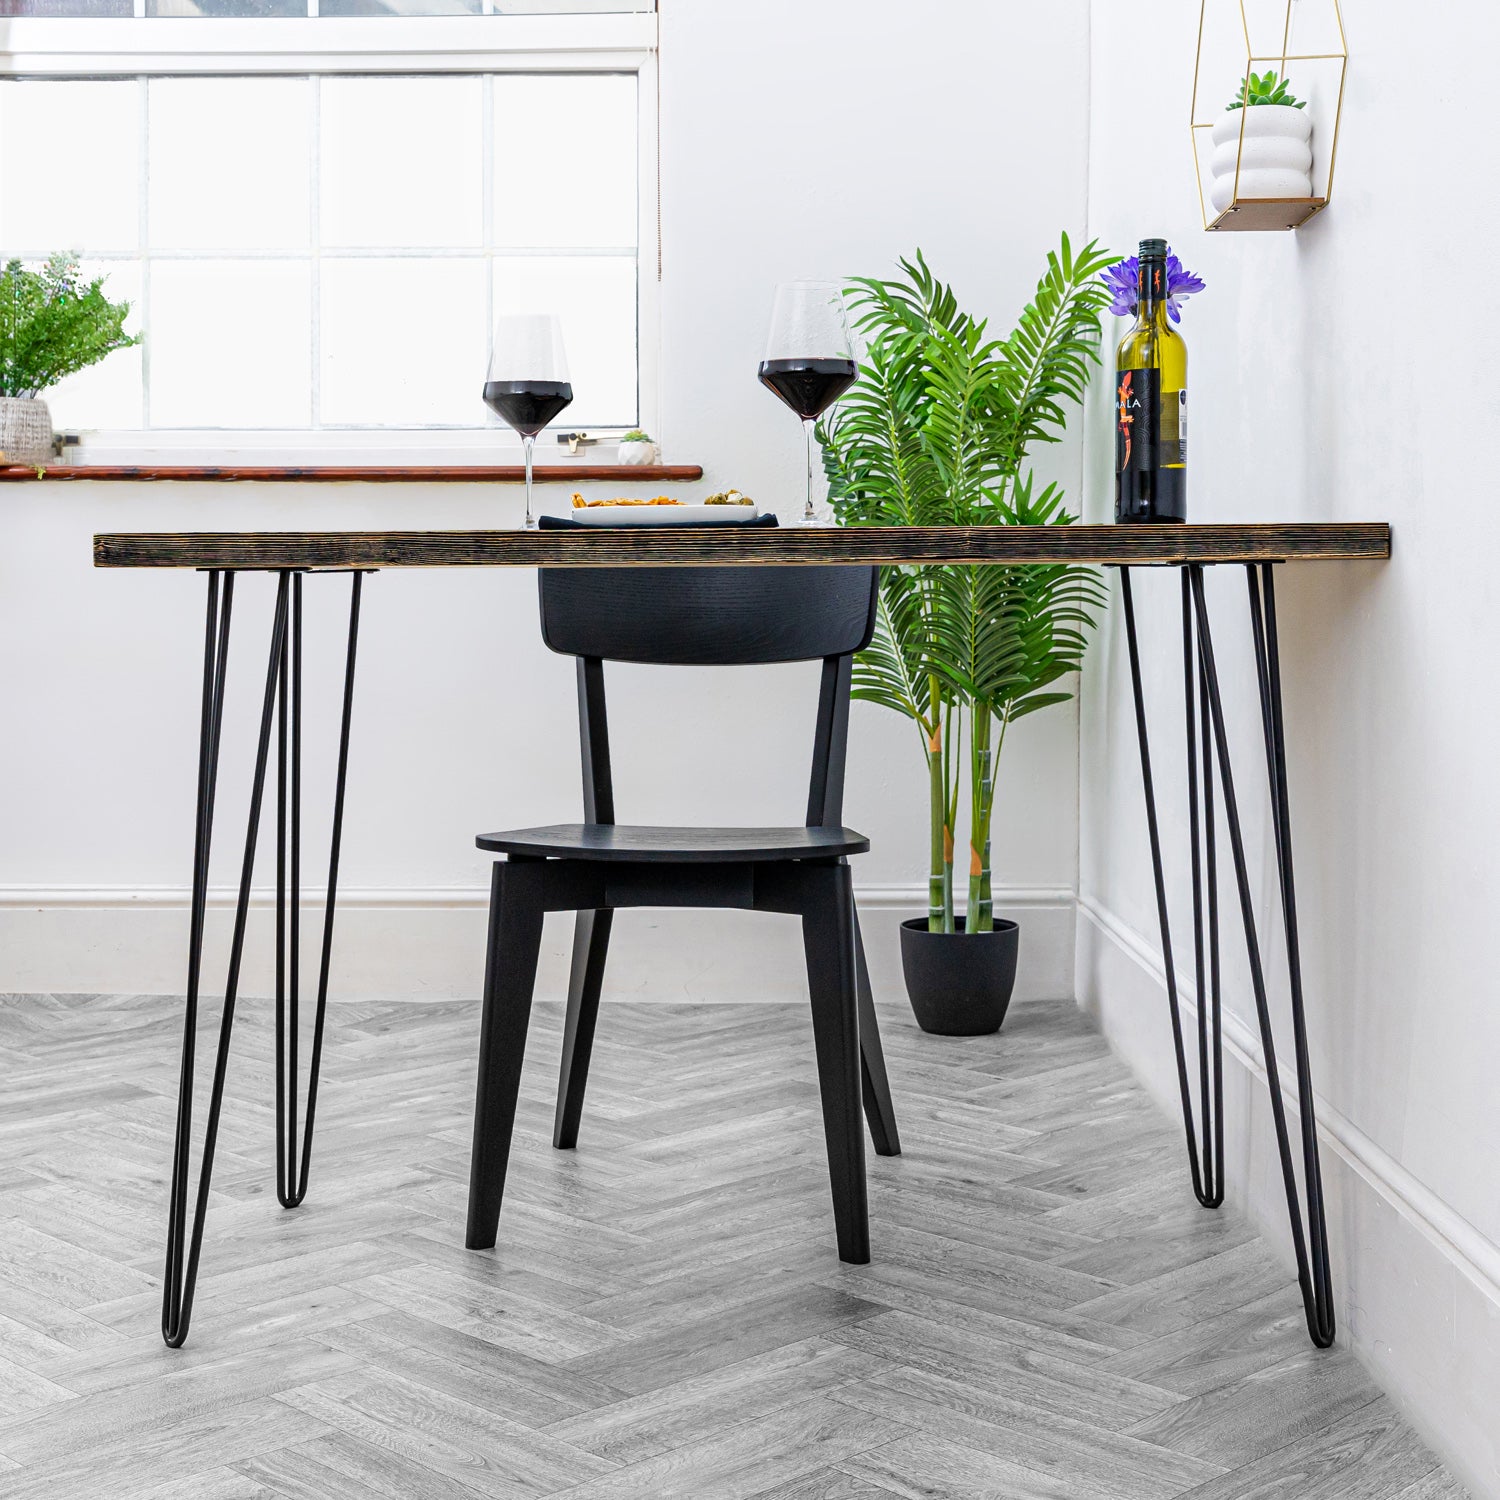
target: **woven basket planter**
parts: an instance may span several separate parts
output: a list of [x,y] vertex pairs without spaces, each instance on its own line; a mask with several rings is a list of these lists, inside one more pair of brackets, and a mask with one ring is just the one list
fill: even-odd
[[49,410],[45,402],[36,398],[0,397],[0,464],[19,465],[39,465],[52,461],[53,430]]

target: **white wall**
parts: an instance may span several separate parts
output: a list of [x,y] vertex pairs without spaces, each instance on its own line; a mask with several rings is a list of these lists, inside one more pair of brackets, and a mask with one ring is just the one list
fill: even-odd
[[[1500,792],[1493,766],[1500,711],[1487,677],[1500,647],[1492,568],[1500,521],[1491,493],[1500,422],[1486,366],[1497,299],[1486,259],[1500,216],[1465,144],[1458,102],[1481,96],[1500,35],[1495,8],[1464,3],[1420,23],[1399,6],[1347,6],[1351,57],[1333,205],[1299,233],[1203,234],[1184,119],[1198,13],[1196,0],[1093,5],[1090,230],[1123,251],[1142,235],[1165,235],[1209,284],[1184,317],[1194,395],[1190,511],[1193,520],[1390,520],[1396,534],[1390,563],[1294,566],[1278,573],[1296,860],[1311,1041],[1330,1200],[1342,1331],[1479,1494],[1500,1496],[1500,1163],[1494,1085],[1500,1026],[1493,958]],[[1088,668],[1082,723],[1079,995],[1170,1108],[1176,1109],[1122,628],[1117,611]],[[1280,943],[1243,575],[1226,571],[1208,581],[1262,928]],[[1160,790],[1177,922],[1188,923],[1176,578],[1136,573]],[[1228,970],[1230,1188],[1290,1255],[1244,962]],[[1089,490],[1093,519],[1109,516],[1112,440],[1101,386],[1090,427]],[[1287,1037],[1283,957],[1270,965],[1280,1034]],[[1237,951],[1237,909],[1226,883],[1226,932]]]
[[[970,305],[1010,326],[1060,229],[1079,230],[1084,216],[1087,6],[961,5],[940,28],[902,2],[728,6],[709,0],[664,0],[662,23],[662,432],[669,459],[705,465],[705,490],[732,484],[794,516],[804,450],[795,421],[753,380],[776,280],[883,272],[919,244]],[[9,485],[0,495],[0,668],[9,725],[0,753],[0,990],[180,989],[202,627],[202,580],[192,575],[93,572],[89,544],[95,530],[403,528],[516,524],[518,488],[58,484]],[[540,646],[529,573],[388,573],[368,581],[343,877],[349,896],[336,955],[342,991],[472,993],[479,986],[486,865],[471,844],[478,829],[579,816],[572,667]],[[798,821],[803,811],[816,667],[705,675],[619,670],[614,722],[622,818]],[[1024,918],[1022,994],[1070,993],[1076,856],[1076,716],[1067,708],[1027,721],[1006,751],[995,851],[999,904]],[[856,704],[846,817],[875,840],[858,869],[878,974],[896,983],[894,924],[925,904],[925,780],[911,727]],[[665,997],[737,998],[801,992],[797,924],[731,913],[706,921],[634,912],[621,920],[611,981],[616,991]],[[216,885],[232,879],[269,608],[269,583],[254,579],[239,600]],[[308,741],[309,849],[319,847],[331,756],[342,580],[309,582],[311,708],[329,716]],[[553,920],[544,985],[559,986],[567,923]],[[1076,491],[1076,448],[1048,455]],[[1030,59],[998,93],[992,80],[1011,57]],[[264,989],[263,963],[246,983]]]

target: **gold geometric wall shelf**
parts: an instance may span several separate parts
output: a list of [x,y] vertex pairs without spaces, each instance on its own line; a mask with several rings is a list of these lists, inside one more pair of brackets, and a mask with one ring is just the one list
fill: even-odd
[[[1348,51],[1338,0],[1202,0],[1190,122],[1201,212],[1205,229],[1235,231],[1294,229],[1325,208],[1331,196]],[[1297,104],[1252,102],[1274,92],[1279,83]]]

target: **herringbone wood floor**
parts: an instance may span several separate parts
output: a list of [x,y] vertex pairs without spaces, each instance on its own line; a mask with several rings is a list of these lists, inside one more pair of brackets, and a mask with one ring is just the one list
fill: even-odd
[[310,1196],[300,1211],[280,1211],[273,1192],[269,1005],[242,1003],[193,1333],[185,1351],[166,1351],[156,1331],[180,1005],[162,998],[21,997],[0,1004],[0,1494],[10,1497],[307,1497],[751,1497],[821,1500],[900,1496],[1145,1500],[1149,1497],[1444,1500],[1461,1494],[1345,1350],[1310,1349],[1294,1284],[1235,1213],[1199,1210],[1188,1191],[1179,1133],[1161,1118],[1069,1003],[1018,1005],[998,1038],[931,1039],[894,1009],[883,1020],[906,1155],[870,1161],[873,1265],[842,1267],[835,1255],[808,1021],[802,1006],[606,1005],[578,1153],[549,1148],[559,1012],[538,1007],[498,1250],[462,1249],[477,1006],[426,1002],[333,1005]]

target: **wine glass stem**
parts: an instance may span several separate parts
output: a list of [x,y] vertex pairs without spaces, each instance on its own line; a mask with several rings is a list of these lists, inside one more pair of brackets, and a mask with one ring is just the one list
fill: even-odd
[[533,468],[533,455],[535,439],[533,435],[523,435],[523,446],[525,473],[525,529],[536,529],[536,521],[534,517],[532,504]]
[[813,504],[813,472],[814,420],[804,420],[803,424],[806,438],[807,482],[805,509],[803,519],[804,523],[812,523],[816,519]]

